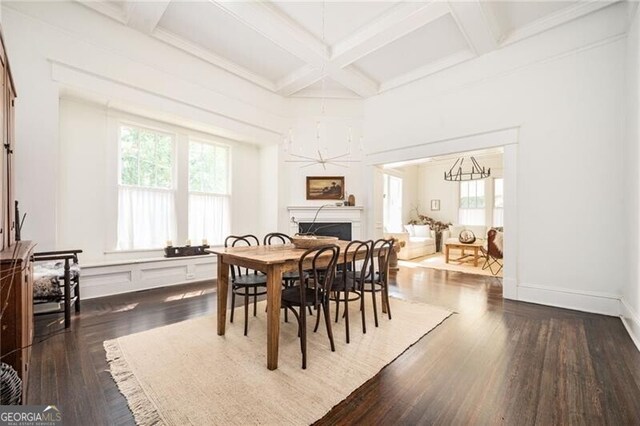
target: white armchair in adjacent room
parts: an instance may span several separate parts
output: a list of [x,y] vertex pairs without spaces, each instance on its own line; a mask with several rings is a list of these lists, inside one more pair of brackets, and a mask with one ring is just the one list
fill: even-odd
[[398,259],[407,260],[436,253],[436,241],[434,232],[430,230],[428,225],[404,225],[405,232],[391,233],[384,233],[385,238],[391,238],[393,237],[405,242],[405,245],[398,254]]

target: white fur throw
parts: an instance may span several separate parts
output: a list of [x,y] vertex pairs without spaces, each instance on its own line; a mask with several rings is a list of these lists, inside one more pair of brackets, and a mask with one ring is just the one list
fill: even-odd
[[497,231],[494,239],[493,242],[496,247],[500,252],[501,253],[503,253],[503,232]]

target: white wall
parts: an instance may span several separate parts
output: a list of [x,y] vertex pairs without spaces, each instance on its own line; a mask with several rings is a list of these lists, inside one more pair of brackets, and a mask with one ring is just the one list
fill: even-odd
[[[512,127],[519,127],[517,175],[519,245],[510,249],[518,253],[518,298],[546,303],[617,314],[617,302],[626,278],[627,260],[621,257],[625,243],[607,224],[625,223],[626,216],[622,207],[626,192],[626,183],[620,166],[623,160],[621,127],[626,21],[626,5],[610,7],[597,17],[590,15],[580,20],[468,62],[444,73],[440,73],[365,101],[365,132],[372,151],[371,158],[387,157],[389,161],[398,161],[388,154],[400,148]],[[393,138],[396,147],[389,147],[387,141]]]
[[626,63],[626,86],[625,90],[626,124],[625,169],[626,167],[625,185],[628,190],[626,200],[625,208],[627,212],[626,241],[628,245],[626,249],[628,266],[628,279],[627,284],[623,290],[622,309],[623,321],[634,338],[637,345],[640,349],[640,252],[639,248],[640,234],[640,211],[639,207],[640,191],[640,175],[638,169],[640,158],[639,146],[640,142],[640,110],[639,106],[640,94],[640,15],[636,9],[627,38]]

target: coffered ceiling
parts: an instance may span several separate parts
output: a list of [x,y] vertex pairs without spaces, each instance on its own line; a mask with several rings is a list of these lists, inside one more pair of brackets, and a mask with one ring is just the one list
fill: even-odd
[[615,2],[611,1],[415,1],[300,2],[280,1],[187,1],[177,0],[147,1],[133,0],[111,1],[77,0],[87,7],[198,57],[266,89],[285,96],[312,97],[366,98],[408,83],[591,13]]

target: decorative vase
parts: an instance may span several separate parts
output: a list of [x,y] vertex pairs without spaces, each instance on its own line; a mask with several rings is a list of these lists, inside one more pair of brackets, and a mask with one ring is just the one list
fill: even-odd
[[348,200],[349,206],[355,206],[356,204],[355,196],[352,194],[351,194],[348,196]]

